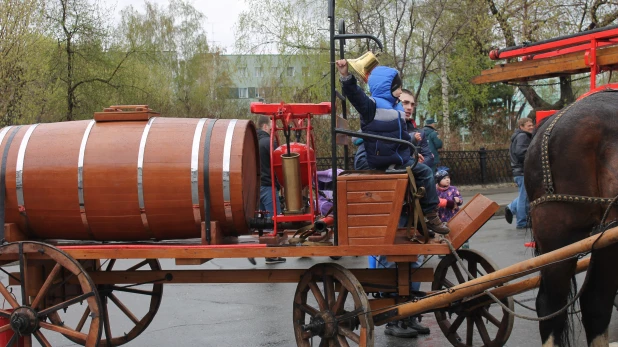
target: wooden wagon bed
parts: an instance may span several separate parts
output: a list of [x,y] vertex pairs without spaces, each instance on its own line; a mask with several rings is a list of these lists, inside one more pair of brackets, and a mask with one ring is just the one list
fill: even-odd
[[[53,244],[76,259],[146,259],[151,258],[166,259],[177,259],[178,264],[187,265],[198,265],[210,259],[222,258],[275,257],[354,256],[386,255],[404,257],[408,261],[421,254],[427,255],[450,254],[447,243],[441,242],[441,237],[431,238],[427,244],[409,241],[405,229],[398,229],[395,233],[392,244],[383,244],[316,246],[274,245],[260,244],[257,236],[243,236],[239,238],[239,243],[231,245],[202,245],[199,239],[174,241],[129,243],[111,242],[103,243],[55,241],[48,239],[48,243]],[[489,220],[498,209],[498,205],[481,194],[476,194],[456,215],[449,223],[452,232],[445,237],[450,240],[455,248],[458,248]],[[4,229],[11,229],[7,224]]]

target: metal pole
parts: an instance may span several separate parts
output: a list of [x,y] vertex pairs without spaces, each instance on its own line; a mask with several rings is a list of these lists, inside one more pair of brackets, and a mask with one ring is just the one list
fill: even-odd
[[486,164],[487,154],[486,149],[482,146],[479,150],[480,163],[481,177],[481,183],[485,185],[487,178],[486,174],[487,174]]
[[[349,155],[347,142],[344,146],[344,170],[349,170],[349,162],[348,157]],[[338,34],[340,35],[345,34],[346,29],[345,28],[345,23],[343,19],[340,19],[338,25]],[[340,52],[340,59],[345,59],[345,40],[339,40]],[[341,103],[342,110],[342,114],[343,118],[347,120],[347,105],[346,100],[342,100]]]
[[331,95],[331,145],[332,157],[331,164],[333,188],[333,215],[334,221],[333,225],[334,245],[338,245],[338,235],[337,228],[338,222],[337,209],[337,158],[336,135],[335,131],[336,127],[336,81],[335,74],[336,74],[335,63],[335,0],[329,0],[328,14],[329,20],[330,44],[330,73]]

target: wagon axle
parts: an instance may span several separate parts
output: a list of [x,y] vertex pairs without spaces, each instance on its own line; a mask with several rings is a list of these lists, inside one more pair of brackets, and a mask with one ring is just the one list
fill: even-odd
[[37,312],[31,308],[26,306],[21,306],[13,311],[10,318],[10,324],[11,328],[15,331],[21,336],[25,335],[29,335],[33,333],[37,330],[39,321],[37,316]]

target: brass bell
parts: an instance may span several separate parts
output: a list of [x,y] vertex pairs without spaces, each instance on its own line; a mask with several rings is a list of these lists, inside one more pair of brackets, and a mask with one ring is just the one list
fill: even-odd
[[359,77],[365,82],[367,82],[369,75],[374,68],[379,65],[379,62],[375,55],[370,51],[368,51],[358,58],[356,59],[347,59],[348,67]]

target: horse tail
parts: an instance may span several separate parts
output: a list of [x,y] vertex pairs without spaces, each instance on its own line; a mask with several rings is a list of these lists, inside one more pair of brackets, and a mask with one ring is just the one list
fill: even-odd
[[[561,335],[559,340],[562,342],[561,346],[568,347],[574,346],[575,337],[574,326],[574,317],[577,311],[576,307],[579,301],[576,301],[571,307],[567,308],[566,315],[567,313],[567,319],[565,319],[564,324]],[[575,275],[571,279],[569,291],[567,298],[567,303],[571,302],[575,296],[578,290],[577,281]]]

